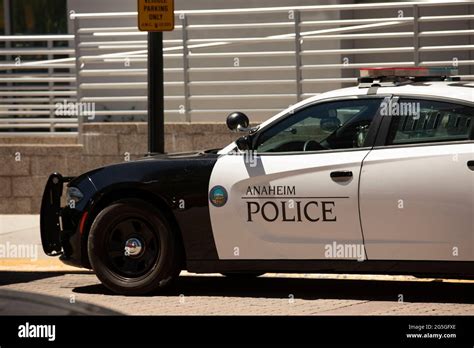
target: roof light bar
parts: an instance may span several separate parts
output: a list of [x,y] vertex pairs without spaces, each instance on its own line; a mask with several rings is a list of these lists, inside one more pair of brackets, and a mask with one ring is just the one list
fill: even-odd
[[454,75],[458,75],[458,69],[453,67],[391,67],[385,68],[360,68],[360,78],[371,78],[375,79],[379,78],[402,77],[406,78],[427,77],[425,78],[434,77],[449,77]]

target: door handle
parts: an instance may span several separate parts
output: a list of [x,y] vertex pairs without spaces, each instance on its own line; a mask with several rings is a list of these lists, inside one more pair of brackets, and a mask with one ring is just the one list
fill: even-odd
[[474,171],[474,160],[469,160],[467,163],[468,168],[473,171]]
[[334,171],[330,173],[331,178],[349,178],[353,176],[353,175],[352,171]]

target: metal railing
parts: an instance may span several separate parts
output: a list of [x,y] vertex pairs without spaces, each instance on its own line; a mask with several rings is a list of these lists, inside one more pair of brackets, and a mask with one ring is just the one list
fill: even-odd
[[[254,119],[262,120],[292,103],[330,89],[353,84],[357,81],[358,68],[366,66],[427,66],[458,65],[464,74],[471,74],[474,30],[471,25],[474,15],[469,11],[474,3],[449,2],[391,3],[208,10],[176,11],[176,31],[164,35],[165,83],[165,107],[168,120],[183,121],[198,121],[221,120],[227,112],[236,109],[250,112]],[[80,100],[105,105],[102,116],[146,115],[146,34],[135,29],[136,12],[123,13],[95,13],[73,14],[78,58],[78,91]],[[431,15],[434,6],[444,6],[438,15]],[[422,9],[427,9],[430,15],[424,15]]]
[[[355,84],[359,67],[394,66],[433,66],[458,65],[461,74],[473,74],[474,58],[474,1],[414,2],[311,6],[176,11],[176,29],[164,34],[165,114],[168,121],[221,121],[228,112],[237,109],[251,114],[253,120],[262,120],[298,101],[325,91]],[[135,12],[115,13],[75,13],[71,15],[74,25],[74,45],[75,59],[45,61],[46,68],[65,63],[69,69],[75,69],[75,85],[74,95],[80,103],[95,103],[95,120],[146,120],[147,78],[146,33],[137,31]],[[24,98],[34,98],[33,91],[28,91]],[[28,82],[36,76],[21,76]],[[55,73],[47,78],[63,78]],[[88,120],[82,116],[73,122]],[[23,91],[14,90],[7,93],[18,93]],[[40,112],[52,112],[49,108]],[[13,114],[4,113],[11,119]],[[47,81],[54,84],[58,80]]]
[[73,117],[58,117],[55,113],[55,105],[59,103],[76,101],[76,80],[74,58],[75,52],[69,43],[74,39],[74,35],[15,35],[13,36],[0,36],[0,42],[4,42],[4,48],[0,48],[0,75],[0,132],[17,133],[26,131],[68,133],[77,130],[78,119]]

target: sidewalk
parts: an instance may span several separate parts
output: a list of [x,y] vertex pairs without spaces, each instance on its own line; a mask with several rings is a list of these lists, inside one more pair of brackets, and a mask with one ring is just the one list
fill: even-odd
[[18,271],[71,271],[80,269],[65,265],[56,258],[49,257],[43,251],[41,243],[39,215],[21,215],[0,215],[0,271],[9,271],[13,270]]
[[[19,215],[0,215],[0,243],[3,244],[7,242],[19,244],[30,244],[32,243],[41,247],[41,239],[39,230],[40,220],[39,215]],[[42,252],[42,256],[46,257],[46,255]]]

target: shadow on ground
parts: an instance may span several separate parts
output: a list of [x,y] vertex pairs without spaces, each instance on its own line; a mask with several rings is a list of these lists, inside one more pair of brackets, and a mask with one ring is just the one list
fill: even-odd
[[[181,276],[171,288],[157,294],[150,295],[150,297],[171,296],[178,296],[182,294],[189,296],[213,296],[251,298],[287,298],[291,293],[296,298],[311,300],[322,299],[356,300],[375,301],[394,301],[402,294],[405,302],[438,303],[453,303],[474,304],[474,283],[430,281],[398,281],[376,280],[330,279],[293,278],[275,277],[263,277],[251,279],[237,279],[215,276]],[[1,271],[0,276],[0,286],[32,282],[45,279],[63,277],[71,272],[11,272]],[[81,282],[84,286],[75,287],[72,292],[84,294],[116,295],[98,282],[94,274],[88,271],[78,271],[73,273],[83,279]],[[53,283],[57,284],[60,279],[56,279]]]
[[[213,277],[185,276],[179,278],[171,289],[149,296],[178,296],[182,294],[189,296],[209,296],[267,298],[287,298],[291,293],[296,298],[311,300],[320,299],[358,300],[381,301],[395,301],[402,294],[405,302],[438,303],[455,303],[474,304],[474,283],[451,283],[436,281],[427,282],[370,280],[283,278],[265,277],[241,280],[222,277]],[[87,294],[96,294],[115,295],[101,284],[75,287],[72,292]]]

